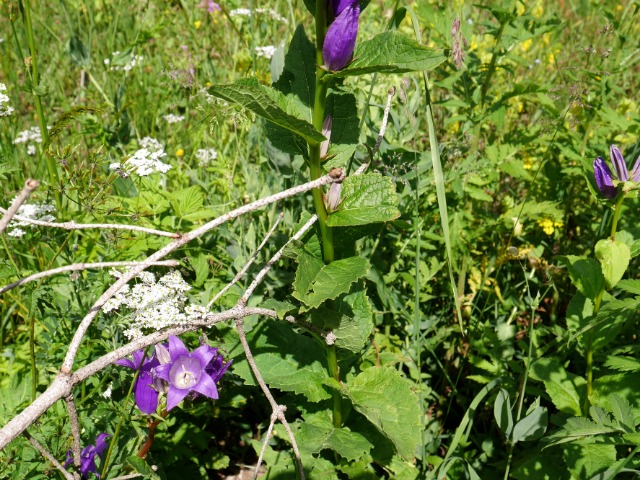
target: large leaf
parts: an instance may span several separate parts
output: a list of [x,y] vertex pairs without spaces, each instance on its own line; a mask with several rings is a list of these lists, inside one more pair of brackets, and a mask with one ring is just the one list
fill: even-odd
[[325,331],[330,330],[336,337],[336,346],[356,353],[360,351],[371,334],[373,327],[371,307],[361,281],[349,294],[340,297],[329,305],[326,304],[311,312],[310,319],[313,324]]
[[[315,47],[306,36],[303,25],[298,25],[286,55],[283,70],[273,87],[291,99],[295,99],[299,111],[307,121],[311,121],[311,108],[314,99],[315,85]],[[274,147],[283,152],[295,155],[301,155],[308,158],[308,149],[305,141],[289,129],[269,122],[266,127],[267,136]]]
[[581,415],[581,404],[586,395],[586,381],[581,377],[567,372],[557,359],[550,358],[542,358],[532,364],[530,374],[533,379],[544,382],[545,388],[555,406],[561,411],[567,413],[575,415]]
[[351,93],[347,93],[337,90],[331,90],[327,98],[326,105],[326,114],[332,116],[332,122],[331,141],[324,168],[328,171],[332,168],[336,167],[346,169],[350,159],[354,153],[359,142],[359,124],[358,113],[355,96]]
[[249,109],[258,115],[275,124],[299,135],[311,144],[317,145],[325,139],[323,135],[314,128],[312,124],[305,120],[303,115],[296,103],[277,90],[260,85],[256,79],[243,79],[231,84],[215,85],[209,88],[209,93]]
[[408,37],[395,31],[387,31],[376,36],[370,40],[359,43],[356,47],[353,61],[345,68],[331,75],[340,77],[365,74],[378,72],[383,73],[402,73],[414,71],[427,71],[435,68],[446,60],[447,56],[444,50],[430,48],[420,44]]
[[330,214],[326,224],[332,227],[341,227],[363,225],[371,223],[390,221],[398,218],[400,214],[397,208],[397,197],[394,186],[390,178],[377,174],[365,174],[346,178],[343,183],[342,196],[342,202],[336,211]]
[[613,288],[619,282],[626,271],[631,257],[631,253],[629,247],[624,243],[607,238],[599,241],[595,247],[595,254],[602,266],[602,271],[607,289]]
[[347,427],[338,428],[334,427],[330,418],[326,410],[321,412],[309,415],[305,415],[304,422],[297,422],[293,426],[296,440],[300,446],[301,450],[311,453],[316,454],[320,453],[323,449],[332,449],[346,459],[352,461],[360,458],[367,454],[373,446],[364,436],[357,432],[353,432]]
[[[331,397],[322,383],[328,378],[325,362],[325,353],[321,346],[311,338],[297,334],[293,331],[290,325],[280,321],[265,320],[247,333],[247,338],[257,366],[267,384],[278,389],[304,395],[310,402],[317,402]],[[254,385],[255,380],[240,345],[236,344],[231,351],[231,355],[234,359],[233,372],[241,377],[246,383]],[[234,332],[233,338],[238,338]]]
[[415,455],[417,448],[420,444],[422,435],[421,416],[418,399],[413,390],[413,384],[402,376],[396,369],[388,367],[381,368],[369,368],[347,383],[345,387],[346,393],[351,400],[355,409],[362,414],[384,435],[393,442],[399,455],[406,459],[412,459]]
[[592,444],[586,445],[571,444],[564,447],[564,459],[567,466],[573,475],[573,478],[580,479],[592,479],[597,473],[604,473],[616,460],[616,449],[615,445]]
[[326,300],[334,299],[350,290],[351,284],[363,277],[368,273],[370,266],[368,260],[362,257],[349,257],[349,258],[338,260],[322,267],[317,274],[309,286],[309,292],[297,289],[294,292],[294,296],[303,302],[310,308],[317,308]]
[[575,256],[571,255],[559,256],[556,258],[567,266],[572,282],[583,295],[588,298],[594,300],[603,288],[604,282],[604,278],[600,264],[594,259]]

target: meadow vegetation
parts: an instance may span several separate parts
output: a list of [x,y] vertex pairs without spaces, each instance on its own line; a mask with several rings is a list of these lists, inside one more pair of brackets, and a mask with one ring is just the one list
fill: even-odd
[[[0,229],[0,473],[2,478],[149,478],[226,478],[258,469],[259,478],[360,479],[626,479],[640,475],[640,302],[638,200],[640,177],[640,3],[584,0],[475,2],[355,0],[220,0],[62,0],[55,2],[0,0],[0,173],[2,214],[18,199],[17,216]],[[5,433],[35,400],[46,406],[12,434]],[[3,288],[26,277],[70,265],[74,268]]]

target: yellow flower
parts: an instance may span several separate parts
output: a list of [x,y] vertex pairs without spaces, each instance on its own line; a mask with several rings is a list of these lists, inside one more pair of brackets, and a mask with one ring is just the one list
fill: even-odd
[[200,20],[198,20],[194,22],[194,25],[196,29],[199,29],[202,23]]
[[527,52],[531,47],[533,43],[533,39],[531,38],[528,39],[524,41],[523,41],[520,47],[523,52]]
[[552,235],[554,233],[555,229],[563,226],[563,222],[555,221],[551,219],[547,218],[547,219],[538,220],[538,225],[543,228],[544,233],[548,235]]
[[532,158],[530,157],[525,157],[523,160],[523,168],[527,170],[531,170],[532,169],[534,164]]
[[176,156],[178,157],[182,157],[184,154],[184,149],[178,149],[175,153]]

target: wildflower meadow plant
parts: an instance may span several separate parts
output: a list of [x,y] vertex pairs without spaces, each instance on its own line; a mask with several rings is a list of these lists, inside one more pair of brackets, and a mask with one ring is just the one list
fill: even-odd
[[[83,448],[80,455],[80,473],[83,479],[89,479],[91,473],[95,474],[98,479],[100,476],[97,470],[96,457],[101,458],[103,455],[107,447],[107,440],[111,435],[104,433],[97,434],[95,445],[90,444]],[[67,468],[73,464],[73,458],[72,451],[68,449],[66,460],[64,464],[64,468]]]

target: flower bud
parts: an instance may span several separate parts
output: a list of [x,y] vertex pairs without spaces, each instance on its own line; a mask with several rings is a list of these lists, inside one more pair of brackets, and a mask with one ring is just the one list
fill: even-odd
[[594,174],[597,187],[604,197],[610,199],[614,198],[617,194],[617,188],[613,184],[613,178],[612,173],[608,165],[601,157],[597,157],[594,162]]
[[332,71],[337,71],[342,69],[348,64],[352,57],[357,37],[360,8],[359,2],[355,1],[346,1],[342,1],[334,2],[334,8],[342,9],[328,29],[323,46],[323,57],[326,67]]
[[333,183],[330,188],[328,194],[326,198],[326,206],[328,211],[331,212],[336,211],[341,201],[341,195],[342,183]]
[[328,151],[329,147],[332,127],[332,116],[328,115],[325,119],[322,125],[322,135],[327,139],[321,143],[320,148],[320,156],[321,158],[325,157]]
[[167,348],[163,345],[159,343],[155,346],[155,350],[156,356],[160,363],[161,364],[167,364],[171,362],[170,354]]
[[628,170],[624,158],[619,149],[614,145],[610,145],[610,157],[618,178],[620,181],[625,182],[628,180]]

